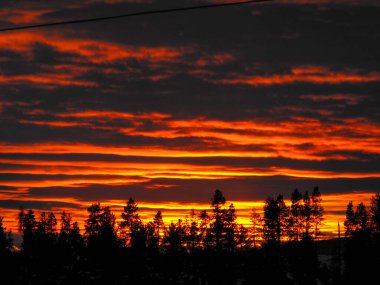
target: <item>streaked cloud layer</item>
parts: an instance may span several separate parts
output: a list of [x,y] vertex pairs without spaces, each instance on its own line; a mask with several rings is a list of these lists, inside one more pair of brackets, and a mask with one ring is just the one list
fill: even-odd
[[[257,207],[269,195],[284,193],[287,198],[293,189],[310,190],[317,185],[326,196],[327,221],[325,231],[333,231],[337,220],[341,220],[345,205],[350,200],[366,200],[371,194],[380,191],[380,118],[379,114],[380,56],[379,6],[377,1],[274,1],[271,3],[185,12],[0,34],[0,215],[7,215],[6,222],[10,224],[19,206],[70,211],[81,217],[85,206],[99,200],[118,209],[130,195],[142,204],[146,218],[157,208],[167,209],[167,219],[184,216],[190,208],[204,209],[214,189],[220,188],[242,213],[242,221],[247,222],[249,207]],[[1,27],[16,25],[114,14],[160,8],[195,5],[206,1],[125,1],[63,1],[58,4],[47,1],[30,1],[21,7],[13,0],[0,3]]]

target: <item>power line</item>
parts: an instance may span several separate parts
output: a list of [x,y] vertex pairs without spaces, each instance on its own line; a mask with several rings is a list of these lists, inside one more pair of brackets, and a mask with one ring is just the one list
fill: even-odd
[[252,0],[250,1],[245,1],[226,3],[213,4],[194,6],[178,8],[174,8],[157,10],[150,10],[118,15],[82,19],[63,21],[54,22],[50,22],[38,24],[19,26],[4,28],[0,29],[0,32],[31,29],[38,28],[55,26],[90,22],[110,20],[122,18],[147,15],[165,13],[202,9],[212,8],[226,6],[233,6],[272,1],[270,0]]

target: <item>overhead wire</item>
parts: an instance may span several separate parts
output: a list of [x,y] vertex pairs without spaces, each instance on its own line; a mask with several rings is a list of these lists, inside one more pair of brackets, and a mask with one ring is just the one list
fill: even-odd
[[202,5],[175,8],[171,8],[154,10],[148,10],[142,11],[123,14],[99,17],[88,18],[69,20],[65,21],[49,22],[44,23],[27,25],[8,27],[4,28],[0,28],[0,32],[4,32],[11,31],[31,29],[49,27],[65,25],[74,24],[78,24],[91,22],[111,20],[122,18],[141,16],[165,13],[169,13],[185,11],[194,10],[214,8],[218,7],[233,6],[251,4],[257,3],[268,2],[273,0],[251,0],[249,1],[230,2],[224,3],[218,3]]

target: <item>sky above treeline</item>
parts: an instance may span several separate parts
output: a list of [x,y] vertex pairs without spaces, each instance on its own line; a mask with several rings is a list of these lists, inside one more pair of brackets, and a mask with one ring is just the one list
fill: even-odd
[[[326,213],[325,231],[335,231],[337,222],[343,220],[346,204],[351,200],[368,202],[370,196],[380,190],[380,68],[380,1],[293,1],[289,0],[247,5],[153,15],[106,21],[0,33],[0,216],[4,216],[7,226],[13,228],[19,207],[70,212],[79,219],[84,218],[86,206],[95,201],[114,206],[116,213],[130,196],[138,201],[145,218],[150,218],[154,211],[161,209],[166,220],[184,217],[190,208],[206,208],[214,191],[220,188],[229,201],[233,201],[242,220],[247,223],[251,207],[261,207],[264,199],[271,195],[284,194],[287,199],[293,190],[310,191],[318,185],[324,197]],[[147,1],[141,0],[39,1],[0,1],[0,28],[39,23],[128,13],[156,9],[173,8],[228,1]]]

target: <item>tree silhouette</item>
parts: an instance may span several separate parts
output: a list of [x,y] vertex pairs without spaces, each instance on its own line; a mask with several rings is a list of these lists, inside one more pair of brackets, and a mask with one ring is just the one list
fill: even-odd
[[89,216],[87,220],[85,222],[85,236],[87,236],[87,238],[91,240],[91,238],[96,237],[100,234],[101,226],[101,217],[102,209],[99,202],[93,204],[89,207],[87,209]]
[[72,218],[71,215],[66,213],[67,212],[62,212],[61,217],[61,226],[60,233],[58,239],[58,243],[61,249],[61,254],[66,256],[68,258],[75,258],[75,256],[79,256],[84,246],[84,241],[82,236],[80,232],[79,226],[77,222],[72,222]]
[[356,231],[367,232],[369,229],[369,222],[370,222],[368,213],[365,205],[361,202],[362,203],[359,203],[355,212],[356,226],[357,224]]
[[354,207],[352,201],[350,201],[347,206],[346,214],[346,218],[344,223],[345,229],[345,236],[347,237],[351,237],[355,234],[358,233],[362,233],[369,232],[371,229],[371,221],[370,214],[367,210],[366,206],[362,202],[358,204],[355,211],[354,212]]
[[104,244],[107,244],[111,246],[111,248],[116,248],[118,245],[118,239],[115,226],[116,224],[116,219],[114,215],[111,211],[109,207],[108,206],[103,208],[103,212],[100,217],[100,233]]
[[160,238],[158,234],[157,235],[157,230],[156,225],[154,221],[152,222],[153,221],[149,222],[145,225],[146,241],[146,247],[150,249],[151,250],[159,250],[159,242]]
[[323,212],[324,210],[322,206],[322,201],[321,194],[318,187],[314,187],[311,198],[311,204],[312,222],[314,230],[314,238],[317,239],[321,234],[320,230],[319,228],[322,223],[324,219],[323,216]]
[[186,244],[188,252],[193,252],[201,247],[201,241],[202,235],[201,237],[201,232],[196,215],[195,211],[193,208],[190,212],[189,219],[186,219],[186,223],[185,226],[187,231],[186,232],[185,238],[186,240]]
[[[227,250],[231,251],[235,250],[236,246],[238,242],[235,238],[236,233],[238,229],[237,230],[236,217],[236,212],[235,208],[233,204],[230,204],[229,208],[224,212],[223,221],[223,240],[224,242],[223,247]],[[241,230],[243,235],[244,230],[244,226]],[[242,239],[245,236],[241,236]],[[240,241],[243,242],[245,241]]]
[[41,215],[40,220],[38,224],[38,227],[42,228],[42,229],[46,234],[51,235],[55,235],[56,233],[56,229],[57,221],[53,212],[51,212],[47,214],[46,212],[42,212]]
[[184,247],[186,230],[185,226],[182,224],[182,220],[180,218],[177,223],[171,223],[165,231],[163,242],[166,250],[168,252],[171,254],[176,254],[184,251]]
[[268,243],[280,243],[282,239],[285,235],[287,228],[288,211],[288,207],[286,206],[282,195],[278,195],[276,199],[270,197],[265,201],[264,210],[264,228],[263,226],[264,240]]
[[378,192],[376,195],[371,198],[371,205],[370,209],[371,219],[372,226],[375,232],[375,233],[380,234],[380,195]]
[[351,237],[355,231],[356,225],[356,219],[353,205],[352,201],[350,201],[347,206],[346,213],[346,218],[344,222],[345,232],[345,237]]
[[380,264],[378,257],[378,255],[380,248],[378,241],[373,235],[371,231],[370,221],[371,221],[369,214],[366,207],[363,203],[359,203],[354,213],[353,210],[353,205],[351,201],[347,207],[345,224],[346,228],[346,233],[349,238],[346,243],[344,253],[344,262],[345,266],[344,271],[344,282],[352,284],[361,282],[367,284],[376,278],[377,273],[375,273]]
[[252,208],[251,217],[251,225],[252,223],[251,231],[252,243],[254,248],[256,248],[258,244],[259,238],[262,235],[263,231],[263,220],[260,214],[255,211],[257,210],[253,209]]
[[137,222],[132,224],[131,230],[130,247],[134,249],[139,252],[143,252],[147,248],[148,240],[148,228],[140,221]]
[[[235,208],[233,204],[229,205],[228,209],[224,209],[223,207],[225,204],[226,200],[221,191],[217,189],[214,194],[211,201],[212,214],[209,223],[209,227],[206,231],[207,233],[204,240],[204,243],[207,248],[211,248],[217,251],[227,250],[232,251],[235,249],[237,241],[236,238],[236,233],[237,229]],[[207,219],[207,216],[202,217]],[[204,215],[207,213],[203,213]]]
[[301,237],[302,233],[303,227],[302,219],[303,215],[302,194],[297,190],[299,189],[296,189],[292,192],[291,197],[291,204],[289,213],[290,213],[288,221],[288,233],[290,240],[299,241]]
[[131,246],[131,244],[132,236],[136,236],[135,235],[134,231],[140,231],[141,225],[141,221],[139,216],[137,212],[138,210],[138,206],[135,202],[133,198],[129,198],[125,207],[124,206],[124,210],[121,215],[122,219],[122,221],[120,224],[120,228],[122,229],[123,233],[123,237],[127,246]]
[[116,221],[115,217],[111,211],[109,207],[101,207],[99,203],[95,203],[88,207],[89,216],[85,223],[85,235],[87,239],[87,245],[90,250],[100,250],[104,253],[111,253],[117,248],[118,244],[118,238],[116,232],[115,225]]
[[238,225],[236,231],[236,246],[241,249],[246,249],[250,248],[252,243],[250,238],[249,235],[249,230],[243,225]]
[[37,222],[35,218],[34,211],[32,210],[28,210],[26,214],[23,209],[21,209],[18,218],[19,216],[19,229],[22,233],[23,240],[22,245],[22,247],[23,251],[28,252],[26,253],[34,251],[36,238],[35,237],[35,232],[37,228]]
[[11,231],[7,231],[6,227],[4,227],[3,222],[3,217],[0,217],[0,275],[2,284],[12,284],[14,281],[14,276],[17,275],[13,272],[16,270],[17,266],[15,266],[14,262],[13,239]]
[[153,224],[154,230],[153,234],[154,242],[155,243],[157,248],[161,245],[161,232],[164,231],[164,224],[162,216],[162,213],[159,209],[154,217]]
[[207,210],[202,210],[199,216],[200,221],[199,232],[199,237],[201,244],[202,247],[206,247],[208,243],[207,238],[208,240],[208,229],[210,221],[211,220],[209,214],[208,216]]
[[47,258],[54,254],[57,242],[57,235],[56,228],[57,222],[55,216],[52,212],[50,213],[42,212],[39,220],[37,223],[37,227],[34,233],[34,249],[36,252],[35,254],[41,255],[41,258]]
[[11,231],[7,231],[5,227],[3,225],[3,218],[5,217],[0,217],[0,256],[5,256],[10,253],[13,247],[13,240],[12,233]]
[[303,196],[303,209],[302,214],[303,228],[303,232],[302,237],[306,239],[310,239],[312,235],[313,229],[313,215],[312,204],[310,196],[308,192],[309,191],[306,191]]
[[279,223],[279,211],[277,203],[275,199],[271,197],[268,197],[265,202],[264,211],[264,219],[263,236],[266,242],[269,243],[273,243],[277,241],[278,241],[276,234],[277,223]]
[[217,251],[222,250],[223,246],[223,236],[225,224],[224,225],[225,211],[222,207],[224,206],[226,200],[221,191],[217,189],[214,194],[211,201],[211,205],[213,213],[210,223],[210,227],[207,233],[207,235],[205,240],[207,247],[211,248],[215,248]]

